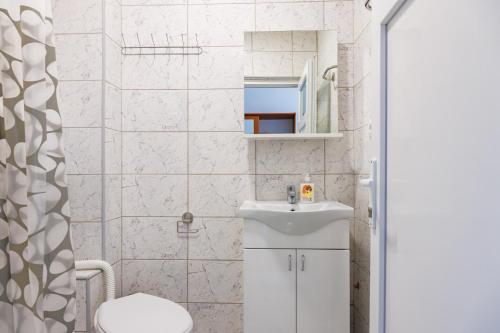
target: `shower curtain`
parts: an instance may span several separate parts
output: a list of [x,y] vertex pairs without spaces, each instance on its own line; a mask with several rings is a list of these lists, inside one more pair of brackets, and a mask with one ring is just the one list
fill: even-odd
[[65,162],[61,139],[61,121],[56,98],[56,65],[50,0],[0,0],[0,231],[0,333],[45,333],[74,332],[75,310],[75,295],[76,285],[73,252],[70,237],[69,222],[70,218],[65,171]]

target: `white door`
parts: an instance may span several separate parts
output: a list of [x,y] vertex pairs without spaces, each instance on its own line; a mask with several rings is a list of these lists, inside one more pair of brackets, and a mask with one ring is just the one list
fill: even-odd
[[244,249],[244,333],[296,333],[296,249]]
[[386,136],[386,178],[386,311],[385,333],[500,333],[500,61],[500,0],[409,0],[404,3],[387,22],[386,39]]
[[350,298],[349,277],[349,250],[297,250],[297,333],[311,333],[315,332],[336,333],[350,333],[350,321],[349,302]]

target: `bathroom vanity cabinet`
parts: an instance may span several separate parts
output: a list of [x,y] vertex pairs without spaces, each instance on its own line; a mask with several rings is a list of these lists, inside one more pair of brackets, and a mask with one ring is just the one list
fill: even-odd
[[244,333],[350,333],[350,307],[349,226],[352,215],[352,208],[336,202],[325,202],[306,205],[288,205],[284,202],[263,202],[249,201],[244,203],[240,209],[240,216],[244,217]]
[[283,249],[245,249],[244,257],[245,263],[245,333],[305,333],[318,332],[349,333],[349,250]]

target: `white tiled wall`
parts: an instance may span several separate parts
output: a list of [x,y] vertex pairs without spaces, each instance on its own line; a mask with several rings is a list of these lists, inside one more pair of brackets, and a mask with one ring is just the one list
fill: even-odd
[[[367,255],[369,234],[365,228],[366,194],[357,186],[359,174],[366,173],[367,153],[364,148],[370,137],[366,97],[369,53],[369,18],[361,0],[333,1],[230,0],[120,0],[78,0],[79,13],[65,0],[54,0],[56,4],[56,19],[63,119],[68,130],[66,134],[74,240],[78,257],[104,257],[113,262],[122,283],[123,295],[141,291],[163,296],[186,305],[195,320],[195,332],[242,333],[242,220],[236,217],[237,208],[243,200],[254,198],[268,200],[285,198],[285,184],[300,183],[303,173],[311,172],[318,189],[318,198],[337,200],[356,207],[356,222],[352,227],[353,259],[353,279],[366,282],[368,275]],[[242,139],[244,50],[243,31],[281,31],[332,29],[338,30],[340,128],[344,135],[343,139],[288,142],[251,142]],[[133,56],[120,57],[121,29],[127,46],[135,43],[138,32],[144,46],[148,44],[152,33],[157,43],[167,34],[171,44],[199,42],[203,49],[201,57]],[[367,319],[367,283],[354,293],[353,319],[363,324]],[[200,229],[199,233],[188,237],[177,234],[175,223],[182,213],[189,210],[195,214],[194,228]],[[297,38],[292,45],[301,45]]]
[[368,190],[359,186],[359,178],[368,176],[369,170],[369,160],[371,156],[369,150],[369,145],[371,138],[371,131],[370,116],[372,104],[370,97],[370,65],[371,45],[370,11],[366,10],[363,0],[354,0],[354,57],[353,61],[354,69],[354,83],[353,94],[354,106],[353,110],[354,148],[355,192],[355,219],[353,248],[354,246],[354,262],[352,266],[353,281],[359,284],[359,289],[353,289],[353,299],[354,309],[353,313],[355,333],[368,333],[369,313],[370,241],[370,231],[368,223]]
[[[69,186],[69,194],[72,220],[71,227],[76,260],[93,259],[105,259],[113,265],[120,280],[121,266],[121,158],[121,73],[121,3],[117,0],[81,0],[77,1],[53,0],[56,41],[56,52],[60,82],[58,98],[64,126],[63,130]],[[82,318],[91,316],[98,304],[103,301],[102,281],[94,278],[86,282],[79,282],[78,299],[88,306],[79,306],[78,313],[77,331],[81,332],[88,331],[87,320],[82,324]],[[93,309],[88,308],[91,302]],[[87,287],[82,288],[82,283]]]
[[[186,40],[193,46],[197,41],[204,48],[201,57],[125,56],[123,62],[122,194],[123,198],[123,293],[148,292],[186,304],[195,321],[195,332],[242,333],[242,220],[236,217],[238,207],[245,199],[285,199],[285,184],[298,184],[306,172],[312,173],[318,189],[318,198],[338,200],[354,206],[355,187],[354,164],[355,157],[353,107],[354,59],[353,30],[354,5],[352,1],[235,1],[213,0],[188,1],[178,0],[124,0],[122,9],[125,38],[133,44],[136,32],[145,40],[151,32],[157,40],[167,31],[172,43]],[[339,76],[341,89],[340,126],[345,135],[343,139],[294,142],[253,142],[242,139],[244,50],[244,31],[266,31],[310,30],[324,29],[339,29]],[[303,65],[292,66],[300,61],[300,53],[315,52],[317,47],[307,42],[308,32],[283,35],[283,43],[290,47],[289,75],[300,75]],[[191,211],[195,216],[193,227],[201,231],[188,237],[176,233],[176,221],[184,211]],[[266,44],[266,40],[254,33],[254,51]],[[285,65],[288,59],[279,59]]]
[[306,61],[314,56],[318,56],[318,50],[317,35],[315,31],[274,31],[272,32],[261,32],[245,33],[245,61],[244,76],[268,77],[273,76],[289,76],[301,77]]

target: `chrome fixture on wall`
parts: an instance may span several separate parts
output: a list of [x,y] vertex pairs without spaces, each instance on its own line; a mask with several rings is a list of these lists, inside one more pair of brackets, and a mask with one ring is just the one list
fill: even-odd
[[335,65],[334,65],[327,67],[324,72],[322,76],[323,79],[329,81],[327,80],[335,81],[335,74],[334,70],[330,76],[329,73],[329,72],[337,68],[339,66]]
[[[199,229],[192,229],[191,226],[193,222],[194,218],[193,214],[189,212],[185,212],[182,216],[180,221],[177,221],[177,233],[182,234],[194,234],[199,232]],[[186,230],[182,230],[183,228],[183,223]]]
[[185,34],[180,34],[182,45],[170,45],[170,37],[166,32],[164,40],[162,43],[158,43],[155,39],[154,35],[150,33],[151,45],[146,45],[146,41],[142,41],[138,33],[136,33],[135,37],[137,44],[135,45],[128,45],[122,32],[122,39],[123,43],[122,52],[123,55],[136,55],[140,56],[145,55],[154,55],[152,56],[161,55],[178,55],[187,56],[194,55],[198,56],[203,53],[203,49],[199,46],[197,34],[195,36],[196,45],[192,46],[186,45],[189,44],[185,40]]

